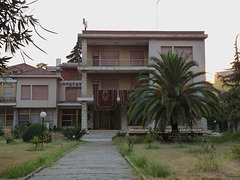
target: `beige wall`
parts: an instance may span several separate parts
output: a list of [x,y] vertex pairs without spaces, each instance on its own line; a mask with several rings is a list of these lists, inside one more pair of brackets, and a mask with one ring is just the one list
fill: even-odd
[[[16,107],[19,108],[38,108],[42,107],[49,108],[56,108],[57,96],[57,79],[55,78],[17,78],[18,83],[17,84],[17,97],[16,103],[17,101]],[[31,85],[31,90],[33,85],[48,85],[48,100],[21,100],[21,85]],[[32,92],[31,93],[32,95]]]
[[[152,56],[159,58],[160,58],[159,52],[161,52],[161,46],[171,46],[173,50],[175,45],[179,47],[184,46],[192,47],[193,60],[197,62],[199,66],[194,69],[195,72],[205,71],[205,42],[203,41],[150,41],[149,44],[149,61]],[[194,80],[197,81],[205,80],[205,76],[201,76]]]

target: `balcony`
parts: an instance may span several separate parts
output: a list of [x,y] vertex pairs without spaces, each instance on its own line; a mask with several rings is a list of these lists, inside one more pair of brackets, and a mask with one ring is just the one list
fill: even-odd
[[81,66],[78,66],[78,70],[80,71],[85,70],[89,72],[89,73],[93,73],[100,72],[98,73],[124,72],[135,72],[143,69],[147,67],[148,65],[148,59],[88,59],[86,63],[86,65],[84,65],[84,61]]
[[16,106],[16,97],[0,97],[0,106]]

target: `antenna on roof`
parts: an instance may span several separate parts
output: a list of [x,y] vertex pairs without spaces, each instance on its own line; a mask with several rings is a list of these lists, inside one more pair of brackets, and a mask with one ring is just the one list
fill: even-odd
[[160,0],[158,0],[156,3],[156,17],[157,15],[156,20],[156,28],[158,32],[158,4]]
[[83,18],[83,23],[85,31],[87,28],[87,20],[86,22],[85,18]]

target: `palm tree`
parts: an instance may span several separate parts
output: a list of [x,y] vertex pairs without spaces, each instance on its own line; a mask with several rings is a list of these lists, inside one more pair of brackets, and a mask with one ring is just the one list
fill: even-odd
[[181,53],[180,57],[177,53],[173,53],[170,51],[166,54],[160,54],[162,61],[155,57],[150,58],[156,63],[149,66],[150,68],[142,71],[138,81],[148,83],[142,83],[140,88],[137,89],[129,95],[129,102],[132,102],[128,111],[128,118],[135,123],[143,122],[144,127],[154,120],[156,121],[155,126],[160,126],[163,133],[169,121],[172,127],[172,132],[178,132],[178,127],[179,123],[190,123],[195,120],[204,117],[209,117],[220,111],[220,105],[218,96],[218,92],[210,83],[203,81],[193,82],[193,79],[205,74],[205,72],[193,73],[192,68],[198,65],[195,61],[187,62],[188,55],[183,58]]

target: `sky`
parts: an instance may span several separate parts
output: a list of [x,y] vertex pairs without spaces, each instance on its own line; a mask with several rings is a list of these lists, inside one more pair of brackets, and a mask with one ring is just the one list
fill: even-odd
[[[148,0],[58,0],[39,0],[30,6],[30,13],[34,15],[40,21],[41,25],[48,29],[58,33],[59,34],[52,34],[39,29],[40,34],[48,40],[43,40],[35,35],[34,42],[48,53],[46,55],[37,49],[29,46],[24,49],[26,53],[34,59],[34,61],[26,58],[26,63],[34,66],[41,62],[51,65],[56,65],[56,58],[61,58],[63,62],[67,62],[66,56],[69,55],[77,40],[77,36],[84,28],[83,23],[83,18],[87,19],[88,25],[87,30],[117,30],[162,31],[204,31],[209,36],[205,41],[205,49],[207,80],[213,81],[213,75],[217,72],[222,71],[231,67],[230,63],[234,58],[234,44],[236,35],[240,33],[239,12],[240,0]],[[23,63],[23,58],[17,53],[8,65]],[[27,0],[28,3],[33,0]]]

